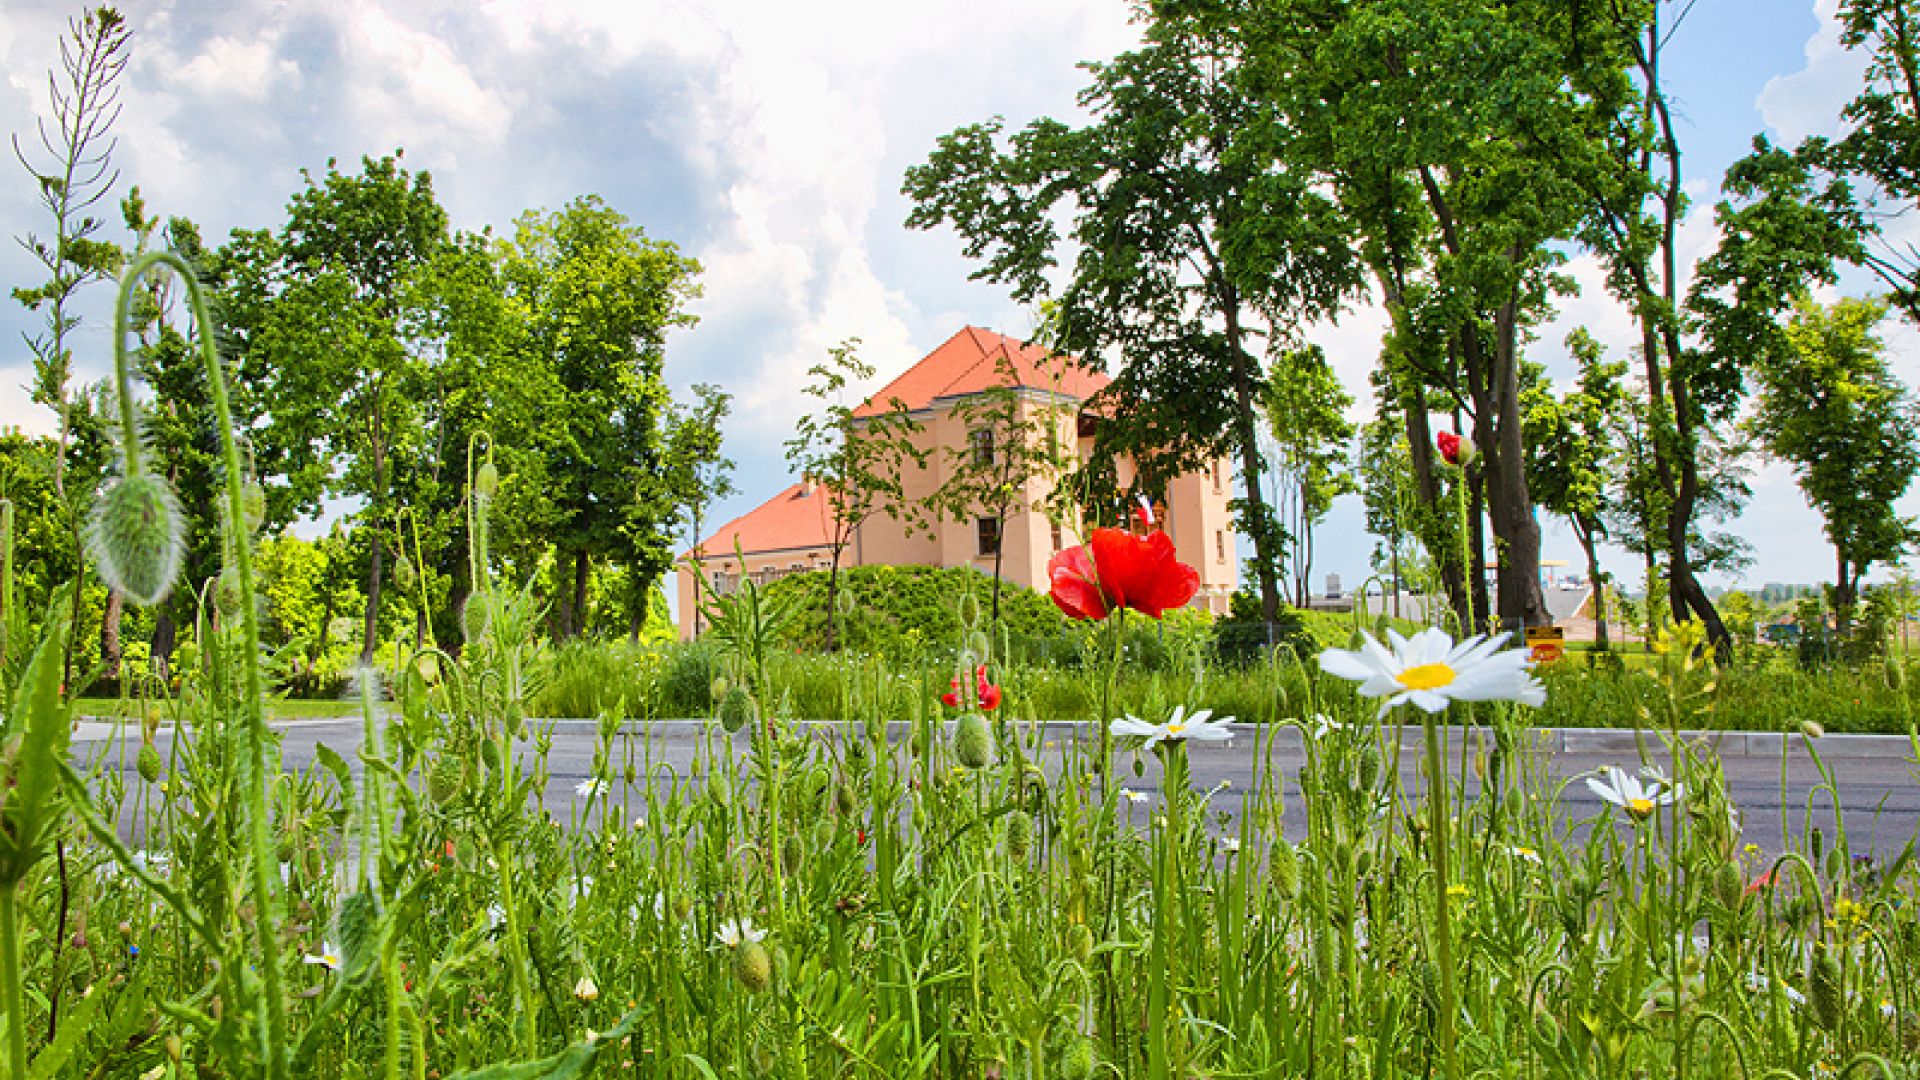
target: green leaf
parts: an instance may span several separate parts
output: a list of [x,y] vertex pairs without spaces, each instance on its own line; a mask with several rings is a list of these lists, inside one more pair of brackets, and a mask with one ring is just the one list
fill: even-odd
[[[638,1023],[643,1008],[637,1007],[622,1018],[615,1027],[593,1038],[576,1043],[560,1053],[533,1062],[496,1064],[455,1075],[451,1080],[571,1080],[586,1075],[601,1052],[628,1036]],[[709,1067],[707,1075],[713,1075]]]
[[67,757],[70,732],[69,708],[60,695],[67,622],[72,585],[62,588],[50,603],[40,645],[18,687],[10,711],[10,719],[25,724],[20,743],[4,766],[12,778],[0,811],[0,882],[19,883],[41,856],[45,838],[58,818],[59,771]]
[[84,1037],[93,1029],[93,1017],[103,999],[108,995],[104,992],[91,992],[81,999],[78,1005],[63,1017],[55,1037],[30,1064],[26,1080],[51,1080],[80,1046]]
[[348,764],[339,753],[323,743],[315,746],[315,760],[337,779],[343,792],[352,792],[354,788]]

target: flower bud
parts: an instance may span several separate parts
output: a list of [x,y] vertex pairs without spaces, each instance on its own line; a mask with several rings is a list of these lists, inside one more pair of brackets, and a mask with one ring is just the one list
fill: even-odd
[[250,535],[258,532],[264,525],[267,507],[266,496],[263,488],[256,480],[248,479],[243,482],[241,492],[241,509],[244,532]]
[[149,784],[157,783],[163,773],[163,764],[157,750],[151,742],[143,742],[137,756],[137,771],[142,780]]
[[142,472],[116,480],[99,498],[87,528],[86,546],[105,584],[140,606],[152,606],[164,598],[177,577],[184,550],[184,532],[181,514],[173,493],[164,481],[154,475]]
[[1720,902],[1729,912],[1738,913],[1743,905],[1745,893],[1744,875],[1739,865],[1732,860],[1727,860],[1717,869],[1714,879],[1714,887],[1715,893]]
[[856,793],[850,784],[843,783],[836,786],[835,791],[835,801],[836,809],[843,815],[851,815],[857,810],[858,806]]
[[463,640],[467,642],[477,642],[486,636],[490,620],[490,606],[487,593],[482,589],[476,589],[466,600],[461,611],[460,621]]
[[473,484],[474,493],[480,498],[490,500],[497,494],[500,481],[499,471],[493,462],[489,460],[481,464],[476,471]]
[[990,661],[992,657],[991,639],[984,631],[974,630],[967,635],[967,650],[975,659],[976,664]]
[[1300,884],[1300,868],[1297,854],[1290,843],[1282,838],[1275,841],[1271,852],[1269,869],[1272,882],[1283,898],[1291,900],[1297,896]]
[[239,618],[243,602],[243,598],[237,566],[230,563],[222,569],[216,581],[214,593],[215,606],[222,616],[229,618]]
[[1357,765],[1357,776],[1359,787],[1365,790],[1372,790],[1378,780],[1381,764],[1380,752],[1377,745],[1370,739],[1362,744]]
[[589,975],[583,975],[576,983],[573,989],[573,993],[576,998],[584,1002],[593,1002],[600,996],[597,986]]
[[1065,1080],[1090,1080],[1097,1066],[1095,1050],[1091,1040],[1083,1035],[1075,1035],[1069,1039],[1060,1059],[1057,1072]]
[[1816,826],[1810,831],[1809,838],[1810,861],[1817,866],[1822,863],[1824,854],[1824,835],[1821,829]]
[[395,562],[393,576],[395,585],[403,591],[411,590],[417,582],[417,574],[412,560],[406,556],[402,556]]
[[1838,963],[1830,952],[1823,946],[1817,952],[1810,964],[1807,994],[1811,1017],[1818,1026],[1830,1032],[1837,1029],[1842,1019],[1844,1010],[1844,997],[1841,972]]
[[979,769],[989,764],[993,757],[992,736],[985,719],[977,713],[971,711],[962,715],[957,723],[953,741],[953,747],[956,759],[964,766],[970,769]]
[[797,872],[803,856],[803,847],[800,836],[794,833],[788,833],[782,841],[781,850],[782,865],[784,872],[790,875]]
[[743,686],[733,686],[722,700],[717,711],[717,718],[725,731],[730,734],[737,733],[750,724],[757,723],[759,716],[759,705],[753,695]]
[[1817,739],[1823,737],[1825,733],[1824,726],[1817,721],[1808,719],[1801,722],[1799,726],[1801,734],[1808,739]]
[[957,616],[962,626],[970,631],[978,625],[981,615],[980,604],[976,596],[971,592],[967,592],[960,597],[957,606]]
[[756,941],[743,941],[733,949],[733,975],[749,993],[757,993],[767,989],[771,982],[772,970],[772,958],[764,945]]
[[1007,849],[1010,858],[1017,863],[1024,863],[1030,858],[1034,836],[1034,824],[1031,815],[1024,810],[1016,809],[1008,813],[1005,823]]

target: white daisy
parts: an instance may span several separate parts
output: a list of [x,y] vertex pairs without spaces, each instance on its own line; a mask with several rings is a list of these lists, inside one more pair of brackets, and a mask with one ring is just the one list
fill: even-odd
[[1346,725],[1334,720],[1325,713],[1316,713],[1304,729],[1309,739],[1316,742],[1323,740],[1329,735],[1337,731],[1344,730]]
[[599,996],[599,990],[590,976],[583,975],[577,982],[573,990],[574,996],[581,1001],[590,1002],[597,1000]]
[[1151,749],[1163,742],[1190,740],[1195,741],[1226,741],[1231,739],[1233,734],[1229,726],[1236,719],[1232,716],[1213,719],[1211,710],[1200,710],[1189,716],[1184,705],[1178,705],[1164,724],[1154,724],[1129,715],[1110,724],[1110,731],[1117,736],[1135,736],[1144,739],[1144,748]]
[[767,932],[754,927],[750,919],[744,917],[723,922],[715,934],[721,943],[729,947],[736,947],[747,942],[759,942],[765,938]]
[[[1757,972],[1750,972],[1747,978],[1747,986],[1750,991],[1760,994],[1768,993],[1775,984],[1771,980]],[[1807,1002],[1804,995],[1789,984],[1783,981],[1777,984],[1788,1002],[1797,1005],[1803,1005]]]
[[337,971],[341,965],[342,961],[340,946],[332,942],[323,942],[320,951],[315,954],[308,954],[303,957],[303,963],[321,966],[330,971]]
[[1228,836],[1222,838],[1220,842],[1221,850],[1229,855],[1238,853],[1241,849],[1241,840],[1236,837]]
[[1537,867],[1543,863],[1541,857],[1535,849],[1529,847],[1517,845],[1511,845],[1506,848],[1509,855],[1515,859],[1532,864]]
[[1385,697],[1380,714],[1408,701],[1433,714],[1445,710],[1452,701],[1510,700],[1537,707],[1545,703],[1545,688],[1527,672],[1530,665],[1527,649],[1500,650],[1508,635],[1475,636],[1456,645],[1441,629],[1429,627],[1408,640],[1389,628],[1390,651],[1363,631],[1360,650],[1327,649],[1318,657],[1323,672],[1361,683],[1358,693],[1365,697]]
[[1657,809],[1674,804],[1685,797],[1685,785],[1671,785],[1661,779],[1650,779],[1646,783],[1616,766],[1602,766],[1597,777],[1587,777],[1587,787],[1603,801],[1623,809],[1637,819],[1645,819]]
[[597,777],[589,777],[575,787],[576,795],[585,799],[592,799],[608,789],[607,782]]
[[1150,801],[1150,797],[1145,793],[1124,787],[1120,789],[1120,794],[1130,803],[1136,805],[1143,805]]

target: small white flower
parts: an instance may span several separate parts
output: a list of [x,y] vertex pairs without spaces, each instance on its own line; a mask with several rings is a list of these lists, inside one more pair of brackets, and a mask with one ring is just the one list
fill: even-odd
[[1145,793],[1128,788],[1122,787],[1120,793],[1130,804],[1143,805],[1150,801],[1150,797]]
[[[1768,993],[1774,983],[1757,972],[1750,972],[1747,979],[1747,986],[1750,991],[1760,994]],[[1795,1005],[1804,1005],[1806,1001],[1805,995],[1783,981],[1778,984],[1786,1000]]]
[[1323,740],[1329,735],[1337,731],[1344,730],[1346,725],[1334,720],[1325,713],[1316,713],[1311,719],[1311,723],[1306,726],[1305,730],[1309,739],[1316,742]]
[[1241,849],[1241,841],[1236,837],[1229,836],[1221,838],[1220,845],[1222,850],[1228,854],[1237,854]]
[[1597,777],[1589,777],[1586,782],[1589,789],[1605,802],[1624,809],[1636,819],[1645,819],[1657,809],[1674,804],[1685,797],[1684,785],[1669,786],[1662,778],[1646,783],[1615,766],[1602,766]]
[[1117,736],[1135,736],[1144,739],[1144,748],[1151,749],[1163,742],[1178,741],[1230,741],[1233,734],[1229,726],[1235,721],[1232,716],[1213,719],[1211,710],[1200,710],[1189,716],[1184,705],[1178,705],[1164,724],[1154,724],[1129,715],[1110,724],[1110,731]]
[[1529,863],[1535,866],[1539,866],[1543,863],[1541,857],[1535,849],[1529,847],[1517,845],[1510,845],[1506,849],[1510,856],[1515,859]]
[[1527,672],[1530,665],[1527,649],[1500,650],[1508,635],[1475,636],[1456,645],[1443,630],[1430,627],[1409,639],[1389,628],[1390,651],[1363,631],[1360,650],[1327,649],[1318,657],[1323,672],[1363,684],[1357,690],[1362,697],[1385,697],[1380,714],[1408,701],[1432,714],[1445,710],[1452,701],[1510,700],[1537,707],[1545,703],[1545,688]]
[[608,789],[607,782],[597,777],[589,777],[575,787],[576,795],[584,799],[593,799]]
[[583,975],[577,982],[573,990],[574,996],[581,1001],[590,1002],[597,1000],[600,995],[597,987],[590,976]]
[[317,954],[308,954],[303,957],[303,963],[321,966],[330,971],[337,971],[342,963],[340,947],[332,942],[323,942],[321,949]]
[[743,917],[722,923],[716,933],[716,937],[724,946],[735,947],[747,942],[759,942],[765,938],[767,932],[754,927],[750,919]]

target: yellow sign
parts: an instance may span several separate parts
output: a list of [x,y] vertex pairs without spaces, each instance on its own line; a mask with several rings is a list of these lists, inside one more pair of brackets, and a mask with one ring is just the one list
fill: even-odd
[[1561,659],[1564,655],[1564,630],[1557,626],[1540,626],[1525,629],[1525,640],[1530,652],[1530,659],[1536,663],[1550,663]]

